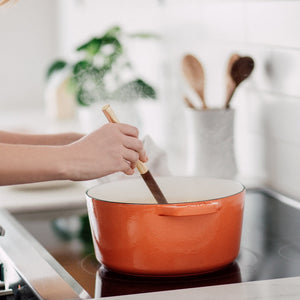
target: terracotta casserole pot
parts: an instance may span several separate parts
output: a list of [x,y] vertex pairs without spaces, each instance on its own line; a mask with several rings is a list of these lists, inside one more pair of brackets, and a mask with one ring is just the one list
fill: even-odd
[[161,177],[156,180],[170,204],[157,204],[141,179],[132,179],[95,186],[87,191],[87,204],[95,251],[98,261],[109,269],[123,273],[150,276],[178,276],[209,272],[216,270],[234,261],[239,253],[244,203],[245,188],[239,183],[231,180],[197,177]]

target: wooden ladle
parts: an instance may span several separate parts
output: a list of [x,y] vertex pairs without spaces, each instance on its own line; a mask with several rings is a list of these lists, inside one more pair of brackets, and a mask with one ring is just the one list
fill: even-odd
[[204,94],[204,87],[205,77],[203,68],[201,64],[198,60],[197,58],[192,55],[188,54],[183,57],[182,62],[182,67],[183,75],[184,73],[186,79],[190,85],[195,91],[201,100],[203,109],[207,109],[207,107]]
[[227,110],[230,106],[230,102],[236,89],[240,83],[249,77],[254,68],[254,61],[251,57],[245,56],[246,57],[241,57],[237,54],[233,54],[230,58],[228,64],[226,78],[227,76],[226,96],[225,103],[225,107]]
[[[159,204],[166,204],[168,203],[166,199],[155,180],[147,167],[144,163],[139,160],[138,159],[137,165],[138,166],[136,166],[138,170],[145,182],[152,194],[154,198],[157,202]],[[112,123],[119,123],[119,121],[114,112],[110,106],[111,105],[107,105],[103,106],[102,110],[108,121]]]

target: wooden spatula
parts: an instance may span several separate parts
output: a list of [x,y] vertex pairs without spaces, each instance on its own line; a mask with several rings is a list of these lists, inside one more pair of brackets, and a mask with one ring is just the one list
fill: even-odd
[[[138,160],[137,164],[137,168],[142,177],[152,194],[154,198],[157,202],[159,204],[166,204],[168,203],[166,199],[152,175],[147,167],[144,163],[139,160]],[[114,123],[119,123],[119,121],[114,112],[110,106],[111,105],[105,105],[102,109],[103,112],[109,122]]]

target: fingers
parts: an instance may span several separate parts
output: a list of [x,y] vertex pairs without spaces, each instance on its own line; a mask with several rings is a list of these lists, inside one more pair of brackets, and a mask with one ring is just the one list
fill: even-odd
[[[136,168],[137,162],[140,158],[140,157],[139,153],[133,150],[124,147],[122,151],[122,156],[124,160],[124,161],[122,164],[122,170],[125,174],[130,175],[134,174],[134,169]],[[125,161],[125,165],[124,163]]]
[[133,150],[129,149],[128,149],[124,147],[123,152],[122,150],[122,155],[124,159],[131,163],[136,163],[139,159],[139,153]]
[[137,128],[133,126],[126,124],[119,123],[111,124],[112,123],[104,125],[108,133],[110,131],[109,137],[116,141],[113,147],[117,147],[117,152],[119,152],[119,163],[118,161],[119,166],[119,170],[123,172],[128,175],[132,175],[139,159],[144,162],[149,161],[145,150],[142,141],[138,139],[139,132]]
[[128,163],[128,162],[124,160],[122,163],[121,170],[121,171],[127,175],[133,175],[134,173],[134,171],[135,167],[133,166],[136,165],[132,163]]
[[139,134],[139,132],[137,128],[133,126],[127,124],[119,123],[116,125],[118,126],[120,131],[124,134],[128,136],[136,137],[137,138]]
[[121,132],[126,136],[123,140],[123,144],[126,148],[131,149],[139,153],[139,157],[137,158],[144,162],[148,161],[148,158],[144,149],[144,147],[142,141],[138,139],[138,135],[139,133],[137,128],[133,126],[126,124],[119,123],[119,128]]
[[145,152],[144,146],[141,140],[131,137],[127,137],[125,138],[124,139],[123,144],[127,149],[131,149],[137,152],[139,156],[138,159],[139,159],[144,162],[145,162],[149,159],[148,158],[146,154],[146,150]]

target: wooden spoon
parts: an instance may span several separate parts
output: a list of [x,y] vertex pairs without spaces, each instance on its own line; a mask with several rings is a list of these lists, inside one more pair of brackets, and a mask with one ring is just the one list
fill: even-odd
[[231,56],[229,59],[226,72],[226,93],[225,104],[225,108],[229,108],[229,103],[233,94],[233,92],[236,86],[234,81],[232,77],[231,76],[231,72],[233,64],[241,57],[237,54],[235,53],[231,55]]
[[247,56],[243,57],[241,57],[237,54],[233,54],[230,59],[228,63],[227,74],[227,83],[226,92],[225,109],[229,109],[231,100],[235,91],[239,84],[247,78],[248,78],[254,68],[254,62],[252,58]]
[[197,109],[191,101],[187,96],[184,96],[184,101],[189,108],[193,109]]
[[200,62],[194,56],[189,54],[190,55],[185,55],[182,60],[182,70],[187,80],[192,88],[193,88],[200,98],[202,103],[203,109],[207,109],[207,107],[204,95],[204,83],[205,79],[204,72],[203,68]]
[[[137,164],[137,168],[138,170],[145,182],[152,194],[154,198],[157,202],[159,204],[166,204],[168,203],[166,199],[152,175],[145,164],[139,160],[138,160]],[[110,106],[111,105],[105,105],[102,109],[103,112],[109,122],[114,123],[119,123],[119,121],[114,112]]]

